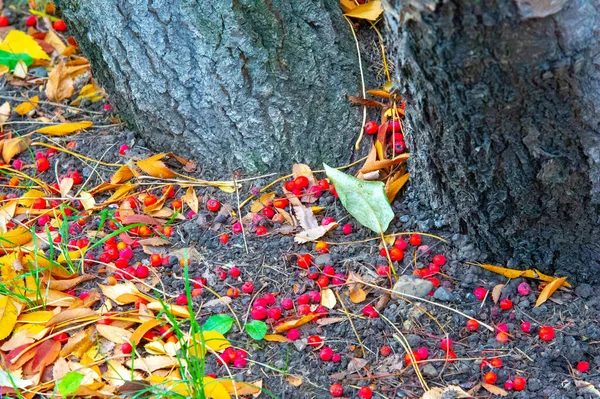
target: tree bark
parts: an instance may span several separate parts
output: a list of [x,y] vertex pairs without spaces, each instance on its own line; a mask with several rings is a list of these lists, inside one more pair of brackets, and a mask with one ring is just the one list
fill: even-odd
[[422,214],[428,210],[447,216],[454,227],[469,233],[496,262],[510,261],[508,265],[540,268],[544,271],[577,276],[580,281],[600,281],[600,42],[599,37],[600,15],[597,0],[488,0],[484,1],[466,0],[397,0],[386,16],[398,51],[399,81],[407,97],[407,143],[412,152],[410,164],[413,210]]
[[355,47],[347,24],[343,19],[337,0],[294,1],[252,0],[195,1],[189,0],[97,0],[93,1],[61,0],[57,2],[80,46],[90,59],[95,75],[106,89],[126,120],[153,148],[194,157],[209,174],[223,176],[240,169],[250,173],[289,170],[292,163],[300,161],[318,165],[323,161],[338,165],[349,161],[352,155],[352,143],[360,125],[360,109],[349,104],[346,95],[359,93],[360,81]]

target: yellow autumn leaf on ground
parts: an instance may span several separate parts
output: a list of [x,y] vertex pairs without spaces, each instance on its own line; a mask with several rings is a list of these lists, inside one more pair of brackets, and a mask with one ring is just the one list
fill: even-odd
[[2,157],[5,163],[10,163],[11,159],[15,156],[27,150],[29,142],[31,141],[30,137],[23,138],[19,137],[14,137],[14,138],[6,140],[2,149]]
[[17,319],[18,313],[14,303],[8,296],[0,296],[0,340],[2,340],[10,335],[13,329]]
[[171,178],[175,176],[175,172],[169,169],[161,160],[166,154],[162,153],[163,154],[158,154],[137,162],[137,165],[147,174],[153,177],[164,178]]
[[27,243],[32,240],[32,234],[26,228],[22,227],[18,227],[5,233],[0,235],[0,252],[6,249],[18,247]]
[[283,343],[290,342],[290,339],[282,335],[276,334],[268,334],[263,337],[263,338],[265,341],[276,342],[281,342]]
[[46,34],[44,38],[44,42],[49,44],[60,54],[62,54],[67,47],[67,46],[62,40],[53,30],[49,30]]
[[[534,269],[520,270],[511,269],[493,265],[489,264],[483,264],[475,262],[465,262],[470,265],[475,265],[484,269],[501,275],[505,277],[513,279],[520,277],[528,278],[537,279],[548,282],[552,282],[556,280],[556,278],[551,276],[546,275]],[[562,285],[568,288],[572,287],[567,281],[563,281]]]
[[346,13],[357,7],[357,4],[352,0],[340,0],[340,5],[344,13]]
[[162,311],[166,308],[169,313],[176,316],[185,318],[189,318],[190,316],[189,312],[187,307],[179,306],[180,305],[165,304],[163,308],[163,304],[157,301],[147,303],[147,308],[154,311]]
[[15,54],[24,53],[30,55],[33,59],[50,60],[50,57],[45,53],[41,47],[32,37],[21,31],[17,30],[11,30],[0,45],[0,50]]
[[64,63],[60,63],[54,67],[48,76],[48,82],[46,86],[46,95],[50,101],[59,102],[72,96],[74,92],[74,82]]
[[563,278],[558,278],[551,282],[546,285],[540,294],[536,302],[535,307],[537,307],[541,305],[548,300],[551,296],[558,288],[562,286],[565,281],[566,281],[567,277],[561,277]]
[[20,104],[13,109],[17,114],[22,115],[22,116],[27,114],[37,107],[39,100],[39,96],[34,96],[28,101],[26,101]]
[[90,121],[85,121],[83,122],[77,122],[65,123],[56,125],[48,126],[35,130],[35,132],[48,135],[55,136],[61,136],[65,135],[84,129],[91,127],[94,123]]
[[110,325],[97,324],[96,328],[99,334],[103,337],[116,344],[122,344],[129,341],[132,334],[131,332],[122,328]]
[[359,5],[355,7],[350,11],[345,14],[348,17],[363,19],[371,21],[375,21],[381,15],[383,11],[381,5],[381,0],[372,0],[367,3]]
[[293,328],[301,326],[310,322],[319,316],[314,314],[310,314],[297,319],[287,321],[274,327],[274,331],[278,333],[287,331]]
[[221,382],[211,377],[205,376],[203,379],[203,386],[204,394],[205,398],[210,399],[231,399],[230,395],[226,388],[223,386]]
[[77,98],[70,105],[76,106],[80,105],[81,101],[84,99],[88,99],[92,103],[96,102],[100,100],[104,97],[104,91],[94,83],[85,85],[81,90]]
[[409,178],[409,174],[407,173],[402,175],[398,174],[392,179],[388,180],[385,186],[385,190],[387,198],[390,203],[394,200],[397,194],[407,182]]
[[237,393],[237,395],[242,396],[256,395],[262,392],[262,387],[263,383],[262,380],[259,380],[247,383],[248,382],[235,381],[230,379],[226,379],[221,381],[220,382],[231,395]]
[[333,309],[335,306],[337,302],[335,295],[331,289],[327,288],[321,290],[321,305],[329,309]]
[[68,263],[67,259],[71,261],[77,260],[83,257],[83,256],[87,250],[87,245],[86,247],[80,248],[72,251],[68,251],[68,256],[67,256],[63,253],[60,254],[57,259],[57,263],[63,264]]
[[193,187],[188,187],[187,191],[186,189],[186,194],[184,195],[183,200],[190,208],[190,209],[196,213],[198,213],[199,203],[198,197],[197,196]]
[[134,173],[131,168],[127,165],[123,165],[115,172],[111,178],[111,184],[116,184],[123,183],[131,179],[134,175]]

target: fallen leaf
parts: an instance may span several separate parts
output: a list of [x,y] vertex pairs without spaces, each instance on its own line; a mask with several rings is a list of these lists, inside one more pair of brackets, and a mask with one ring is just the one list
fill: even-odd
[[154,301],[147,304],[147,308],[154,311],[162,311],[166,308],[168,312],[176,316],[186,318],[190,318],[190,316],[188,308],[183,306],[168,304],[163,304],[157,301]]
[[575,380],[575,385],[580,392],[584,393],[588,393],[593,395],[597,397],[600,397],[600,391],[598,391],[594,385],[588,382],[581,380]]
[[138,167],[144,171],[147,174],[153,177],[164,178],[171,178],[176,176],[175,172],[169,169],[161,160],[167,154],[161,153],[163,154],[158,154],[137,162]]
[[258,394],[262,392],[262,380],[258,380],[253,382],[248,383],[229,379],[220,380],[220,382],[227,391],[231,394],[237,393],[237,395],[242,396],[254,395]]
[[61,39],[53,30],[49,30],[46,34],[43,41],[51,45],[59,54],[63,53],[64,52],[67,46]]
[[31,141],[30,137],[23,138],[19,137],[13,137],[15,138],[5,140],[2,150],[2,157],[6,164],[10,163],[11,159],[15,156],[23,152],[28,148]]
[[199,201],[197,196],[193,187],[189,187],[186,191],[186,193],[183,197],[183,201],[190,207],[190,209],[196,213],[198,213],[199,209]]
[[482,381],[481,385],[483,388],[494,395],[503,396],[507,396],[508,392],[501,388],[497,386],[483,382]]
[[268,192],[270,193],[265,193],[263,194],[256,200],[252,203],[250,208],[250,212],[255,214],[259,212],[265,207],[269,205],[275,198],[275,196],[276,196],[274,192]]
[[96,328],[99,334],[103,337],[116,344],[122,344],[128,342],[132,334],[131,332],[122,328],[117,327],[110,325],[97,324]]
[[438,387],[433,388],[425,392],[421,398],[422,399],[445,399],[464,398],[468,398],[471,396],[463,390],[458,386],[451,385],[447,387],[442,388]]
[[85,329],[86,330],[81,330],[71,336],[68,341],[63,347],[59,355],[64,358],[71,354],[77,358],[81,358],[86,351],[93,345],[92,337],[95,332],[95,326],[92,325]]
[[264,340],[272,342],[280,342],[284,343],[289,342],[291,341],[286,337],[278,334],[266,334],[263,338]]
[[302,377],[289,374],[286,377],[286,379],[290,385],[295,386],[295,387],[300,386],[303,382],[303,381]]
[[3,124],[7,122],[11,114],[11,107],[9,102],[5,102],[1,107],[0,105],[0,128],[2,128]]
[[[117,304],[122,305],[135,302],[136,297],[145,299],[149,300],[153,300],[152,298],[142,294],[132,282],[126,282],[110,286],[99,284],[98,285],[104,295],[117,303]],[[159,309],[162,310],[162,307]]]
[[11,30],[0,45],[0,50],[10,53],[17,54],[28,54],[32,59],[47,60],[51,58],[43,51],[41,47],[32,37],[21,31],[17,30]]
[[368,360],[363,358],[354,358],[349,361],[347,368],[348,372],[353,373],[361,370],[367,366],[368,362]]
[[504,284],[497,284],[492,290],[492,298],[494,303],[497,304],[500,298],[502,291],[505,286]]
[[[34,384],[34,382],[30,380],[25,380],[20,378],[20,375],[17,375],[18,371],[12,372],[16,374],[10,374],[6,371],[0,368],[0,386],[5,387],[14,387],[18,389],[24,389]],[[8,396],[8,391],[7,394]]]
[[55,325],[64,323],[70,321],[75,321],[78,319],[88,318],[92,316],[97,316],[96,312],[90,309],[84,308],[76,308],[62,311],[53,317],[46,323],[46,327],[50,327]]
[[61,102],[62,100],[70,98],[74,93],[74,81],[64,63],[60,63],[54,67],[48,76],[48,82],[46,86],[46,95],[50,101]]
[[318,317],[317,315],[313,314],[308,314],[310,315],[302,316],[301,318],[289,320],[282,323],[274,327],[274,331],[277,333],[284,332],[296,327],[298,327],[308,323]]
[[385,189],[386,195],[390,204],[394,200],[398,193],[406,183],[409,178],[409,172],[404,174],[397,174],[397,177],[391,179],[386,182]]
[[406,153],[397,156],[391,159],[373,160],[375,161],[366,162],[361,169],[360,172],[364,174],[376,171],[387,168],[391,166],[399,164],[405,162],[410,158],[410,154]]
[[329,309],[333,309],[335,306],[337,302],[335,295],[331,289],[327,288],[321,290],[321,305],[324,306]]
[[154,319],[146,321],[137,327],[137,329],[132,333],[130,337],[130,341],[134,346],[139,343],[140,343],[143,337],[147,332],[160,325],[161,321]]
[[143,370],[149,373],[151,373],[157,370],[172,367],[179,366],[179,362],[185,363],[184,359],[179,359],[174,357],[166,356],[149,356],[142,358],[136,358],[133,364],[135,369]]
[[55,136],[63,136],[81,130],[91,127],[94,123],[90,121],[85,121],[83,122],[75,122],[65,123],[54,125],[48,126],[35,130],[35,132],[48,135]]
[[[546,275],[534,269],[520,270],[511,269],[493,265],[489,264],[483,264],[475,262],[468,262],[466,264],[475,265],[484,269],[501,275],[505,277],[513,279],[520,277],[528,278],[537,279],[548,282],[552,282],[557,279],[555,277]],[[571,288],[571,286],[568,282],[564,281],[563,284],[566,288]]]
[[371,90],[368,90],[367,93],[373,96],[375,96],[385,98],[391,98],[391,94],[387,90],[383,89],[375,89]]
[[39,96],[35,96],[27,101],[23,102],[13,109],[16,113],[22,116],[26,115],[37,107],[39,100]]
[[124,183],[124,182],[130,180],[133,176],[134,178],[134,173],[127,163],[126,165],[121,166],[113,175],[110,180],[111,184],[115,184]]
[[98,276],[91,274],[86,274],[69,279],[58,280],[52,279],[49,281],[48,286],[51,289],[61,291],[65,291],[70,289],[76,286],[82,282],[88,281],[96,278]]
[[349,296],[351,301],[356,304],[363,302],[366,298],[367,294],[362,288],[362,278],[353,272],[349,272],[348,278],[346,282],[348,286],[349,290]]
[[[103,89],[97,86],[95,82],[86,85],[82,87],[77,98],[70,104],[73,106],[79,106],[82,100],[87,99],[92,103],[96,102],[102,99],[105,95]],[[68,52],[68,49],[64,50]]]
[[539,306],[548,300],[557,289],[562,286],[565,281],[566,281],[567,277],[561,277],[563,278],[558,278],[551,282],[546,285],[540,294],[536,302],[535,307]]
[[0,296],[0,340],[4,339],[10,335],[16,323],[18,314],[17,309],[14,303],[10,297],[6,296]]
[[326,318],[322,318],[317,320],[317,324],[321,326],[338,323],[338,322],[342,322],[348,320],[347,318],[343,317],[328,317]]
[[339,223],[333,222],[326,225],[317,226],[310,229],[299,232],[294,238],[295,243],[304,243],[317,240],[323,236],[328,232],[333,229],[339,226]]
[[73,178],[69,177],[63,177],[65,178],[61,179],[59,187],[59,191],[62,197],[67,197],[67,195],[70,191],[73,186],[74,182]]
[[300,204],[293,206],[295,216],[299,223],[302,228],[307,231],[320,227],[318,221],[314,215],[312,210],[310,207],[306,207]]
[[52,364],[56,360],[59,355],[61,348],[60,342],[53,340],[47,340],[40,344],[36,349],[36,353],[31,362],[27,363],[25,373],[31,375],[31,374],[42,373],[47,365]]
[[354,18],[363,19],[371,21],[376,21],[383,11],[380,0],[371,0],[367,3],[358,5],[344,15]]
[[207,399],[230,399],[231,397],[226,388],[222,384],[220,380],[217,380],[211,377],[205,376],[203,379],[203,383],[204,397]]

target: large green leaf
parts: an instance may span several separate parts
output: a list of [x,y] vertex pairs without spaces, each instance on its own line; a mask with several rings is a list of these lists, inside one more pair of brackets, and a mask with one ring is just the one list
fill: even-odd
[[216,331],[222,334],[226,334],[231,328],[233,324],[234,320],[233,318],[227,315],[223,314],[217,314],[209,317],[202,327],[203,331]]
[[394,216],[393,211],[386,196],[383,182],[374,182],[361,180],[330,167],[324,163],[326,174],[334,185],[340,200],[345,209],[361,224],[377,233],[385,232]]
[[0,50],[0,65],[5,65],[11,70],[13,70],[18,62],[22,61],[28,66],[33,63],[33,58],[25,53],[13,53],[2,50]]
[[58,390],[62,396],[67,396],[71,394],[76,392],[80,386],[83,379],[85,375],[75,372],[70,372],[64,376],[58,384]]
[[245,325],[245,329],[250,336],[255,340],[259,340],[263,339],[266,334],[267,330],[267,326],[263,321],[255,320],[250,322]]

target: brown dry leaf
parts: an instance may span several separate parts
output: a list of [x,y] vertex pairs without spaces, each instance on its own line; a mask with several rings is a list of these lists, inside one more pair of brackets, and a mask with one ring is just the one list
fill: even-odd
[[536,302],[535,307],[539,306],[548,300],[556,290],[562,286],[565,281],[566,281],[567,277],[561,277],[563,278],[558,278],[551,282],[546,285],[540,294]]
[[322,237],[328,232],[333,229],[339,226],[335,221],[324,226],[319,226],[300,232],[295,236],[294,241],[297,243],[305,243],[310,241],[314,241]]
[[291,341],[286,337],[282,335],[274,334],[268,334],[263,337],[264,340],[272,342],[280,342],[284,343],[289,342]]
[[300,205],[298,206],[293,206],[294,212],[296,219],[299,223],[302,228],[307,231],[319,227],[319,223],[315,217],[311,208]]
[[60,63],[54,67],[48,76],[48,82],[46,86],[46,95],[50,101],[61,102],[62,100],[70,98],[74,93],[74,84],[73,79],[64,63]]
[[299,318],[286,321],[274,327],[274,332],[279,333],[284,332],[289,330],[292,328],[298,327],[308,323],[318,317],[318,316],[314,314],[310,314]]
[[367,294],[362,288],[362,278],[358,275],[351,271],[348,276],[347,283],[349,290],[349,295],[350,299],[354,304],[363,302],[366,298]]
[[68,341],[62,349],[59,355],[64,358],[71,354],[80,359],[86,351],[93,345],[92,337],[95,332],[95,326],[92,325],[86,329],[79,331],[70,337]]
[[144,358],[136,358],[134,365],[134,369],[142,370],[151,373],[157,370],[167,368],[178,366],[180,361],[185,364],[184,360],[173,357],[165,356],[148,356]]
[[203,308],[208,308],[218,306],[229,305],[232,301],[233,300],[229,297],[223,297],[219,298],[216,298],[208,301],[204,303]]
[[137,162],[138,167],[144,171],[147,174],[153,177],[162,178],[171,178],[176,176],[175,172],[169,169],[161,160],[167,154],[161,153],[163,154],[158,154]]
[[507,396],[508,392],[501,388],[497,386],[483,382],[482,381],[481,385],[483,388],[494,395],[503,396]]
[[4,339],[10,335],[16,323],[18,315],[17,307],[11,298],[7,296],[0,296],[0,340]]
[[348,319],[344,317],[328,317],[326,318],[318,319],[317,322],[318,325],[323,326],[340,322],[347,321]]
[[49,30],[46,34],[43,41],[49,44],[60,54],[64,52],[67,47],[67,46],[53,30]]
[[134,346],[139,343],[145,334],[152,329],[156,327],[162,323],[158,320],[154,319],[146,321],[137,327],[137,329],[132,333],[130,337],[130,341]]
[[39,96],[35,96],[27,101],[22,103],[13,109],[16,113],[22,116],[26,115],[37,107],[39,100]]
[[372,162],[366,162],[360,172],[364,174],[382,169],[388,168],[388,167],[399,164],[403,162],[407,161],[410,156],[407,152],[398,156],[392,159],[377,160]]
[[255,214],[259,212],[265,207],[269,205],[275,198],[275,194],[274,192],[270,192],[268,193],[262,194],[258,199],[253,202],[249,211]]
[[439,387],[433,388],[428,391],[424,393],[421,399],[445,399],[464,398],[468,398],[471,396],[461,388],[459,386],[451,385],[451,386],[440,388]]
[[[158,246],[163,246],[171,244],[171,242],[170,241],[157,236],[156,237],[152,237],[140,240],[138,240],[139,244],[143,246],[147,246],[151,247]],[[163,223],[158,223],[161,224]]]
[[112,325],[108,325],[98,324],[96,328],[99,334],[103,337],[116,344],[122,344],[129,341],[132,334],[131,332],[123,328],[117,327]]
[[398,173],[393,177],[386,182],[385,189],[386,195],[390,204],[394,200],[398,193],[406,183],[409,178],[409,173],[402,174]]
[[22,329],[24,330],[15,331],[10,339],[4,342],[0,349],[0,350],[5,351],[10,351],[24,345],[29,345],[35,341],[34,338],[30,337],[30,331],[26,329]]
[[9,102],[5,102],[1,107],[0,105],[0,128],[2,128],[3,124],[7,122],[11,114],[11,107]]
[[69,279],[63,280],[59,280],[51,279],[48,284],[50,289],[61,291],[68,290],[76,286],[82,282],[91,280],[97,277],[96,275],[90,274],[85,274],[80,276]]
[[110,182],[112,184],[116,184],[123,183],[126,181],[130,180],[135,175],[132,169],[126,164],[119,168],[113,175]]
[[505,286],[504,284],[497,284],[492,290],[492,298],[494,303],[497,304],[500,298],[502,291]]
[[2,157],[5,163],[10,163],[11,159],[15,156],[27,150],[28,146],[31,141],[31,137],[25,137],[27,138],[16,137],[6,140],[2,149]]
[[63,177],[65,178],[61,179],[59,187],[59,191],[62,197],[67,197],[68,192],[69,193],[73,186],[74,182],[73,178],[69,177]]
[[598,391],[594,385],[588,382],[581,380],[575,380],[575,385],[579,391],[579,392],[592,394],[593,395],[597,397],[600,397],[600,391]]
[[248,383],[244,382],[236,381],[229,379],[225,379],[219,381],[224,388],[231,394],[235,392],[240,396],[244,396],[260,394],[262,391],[262,380],[258,380],[253,382]]
[[154,300],[151,298],[144,294],[142,294],[132,282],[124,282],[126,283],[117,284],[113,286],[110,286],[99,284],[98,285],[104,295],[117,303],[117,304],[122,305],[135,302],[136,298],[143,298],[149,300]]
[[[170,313],[176,316],[186,318],[190,318],[190,316],[188,308],[182,306],[169,304],[164,304]],[[160,311],[164,310],[163,306],[164,305],[157,301],[154,301],[147,304],[147,308],[154,311]]]
[[296,387],[301,385],[303,382],[303,381],[302,377],[293,375],[287,375],[286,378],[289,384]]
[[321,290],[321,305],[324,306],[329,309],[333,309],[335,306],[337,302],[336,296],[332,290],[328,288],[326,288]]
[[199,201],[195,191],[193,187],[189,187],[186,191],[186,193],[183,197],[183,201],[190,207],[190,209],[196,213],[198,213],[199,209]]
[[94,316],[98,316],[96,312],[90,309],[86,308],[76,308],[62,311],[53,317],[46,323],[46,327],[50,327],[59,324],[70,321],[74,321],[78,319],[87,318]]

